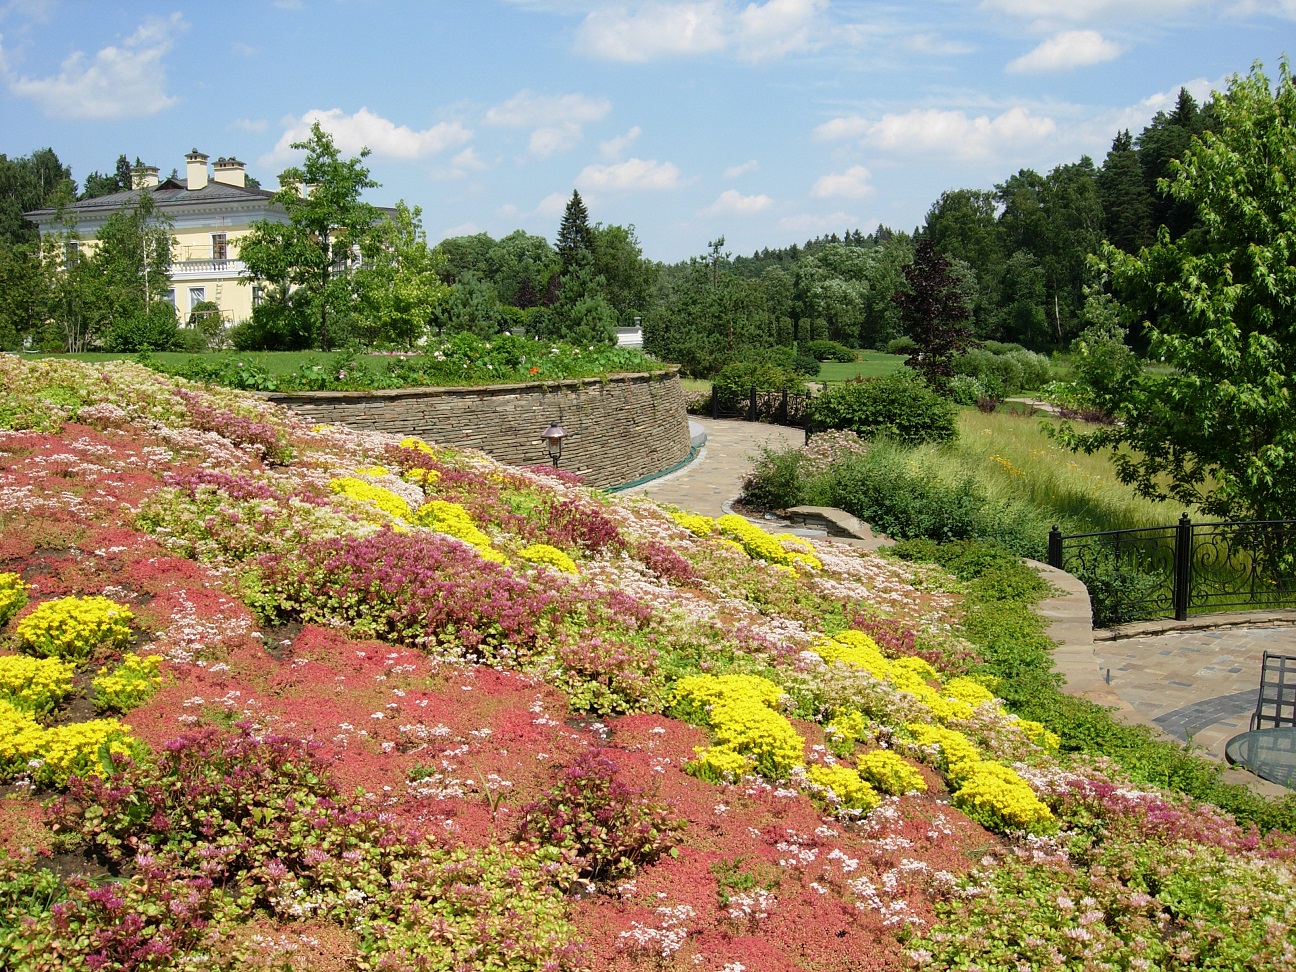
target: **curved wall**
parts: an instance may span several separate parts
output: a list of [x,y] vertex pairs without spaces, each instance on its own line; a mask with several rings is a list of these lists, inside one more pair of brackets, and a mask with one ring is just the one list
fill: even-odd
[[559,468],[584,476],[590,486],[613,487],[659,473],[684,460],[690,452],[690,436],[683,392],[676,369],[651,373],[621,375],[547,383],[451,388],[422,388],[349,392],[268,393],[265,397],[297,412],[313,422],[345,424],[353,427],[422,437],[432,442],[482,450],[499,461],[515,466],[550,462],[539,434],[555,420],[568,432]]

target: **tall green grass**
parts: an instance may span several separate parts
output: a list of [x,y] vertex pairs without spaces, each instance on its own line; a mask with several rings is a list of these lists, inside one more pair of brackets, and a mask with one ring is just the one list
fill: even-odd
[[1071,452],[1050,438],[1044,430],[1050,420],[1003,413],[985,413],[968,408],[959,415],[959,440],[940,449],[926,447],[913,459],[934,474],[973,473],[990,495],[1003,498],[1014,497],[1027,501],[1059,525],[1064,533],[1082,533],[1173,524],[1184,510],[1180,504],[1152,501],[1136,495],[1132,488],[1119,481],[1108,451],[1089,455]]

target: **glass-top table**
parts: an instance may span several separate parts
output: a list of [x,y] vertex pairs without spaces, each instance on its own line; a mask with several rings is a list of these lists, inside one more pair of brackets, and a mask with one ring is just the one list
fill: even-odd
[[1248,731],[1231,738],[1226,745],[1226,757],[1229,763],[1243,766],[1262,778],[1296,790],[1296,727],[1280,727]]

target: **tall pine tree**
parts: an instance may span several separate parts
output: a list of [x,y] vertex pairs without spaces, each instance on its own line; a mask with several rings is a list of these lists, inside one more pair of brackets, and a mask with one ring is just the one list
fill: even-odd
[[556,248],[561,260],[561,274],[566,275],[576,267],[589,262],[592,258],[593,244],[593,236],[589,221],[588,212],[578,191],[574,189],[563,215],[558,234]]
[[1117,135],[1098,175],[1098,187],[1103,209],[1104,232],[1107,241],[1128,253],[1137,253],[1140,248],[1151,244],[1154,236],[1151,213],[1154,201],[1143,178],[1143,174],[1129,130],[1125,130]]

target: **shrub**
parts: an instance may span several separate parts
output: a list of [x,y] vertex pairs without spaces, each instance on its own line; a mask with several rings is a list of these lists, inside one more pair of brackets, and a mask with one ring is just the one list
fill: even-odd
[[97,647],[124,648],[132,639],[130,624],[134,616],[128,607],[101,596],[72,596],[44,602],[17,624],[17,635],[20,648],[30,654],[73,661],[84,660]]
[[0,660],[0,699],[5,699],[23,711],[39,715],[50,711],[72,690],[72,677],[76,666],[53,658],[35,659],[24,656],[2,656]]
[[793,449],[778,451],[763,447],[760,455],[742,484],[741,503],[757,509],[784,509],[801,503],[801,480],[800,476],[801,452]]
[[856,360],[856,353],[851,349],[837,342],[829,340],[815,340],[805,343],[804,350],[818,361],[829,361],[851,363]]
[[0,572],[0,626],[4,625],[9,619],[26,605],[27,601],[26,586],[20,575],[10,572]]
[[909,356],[918,351],[918,346],[914,340],[906,335],[889,340],[885,346],[885,350],[888,354]]
[[524,807],[517,834],[520,839],[558,848],[580,874],[594,881],[624,877],[672,849],[685,822],[674,817],[668,804],[650,799],[647,793],[630,787],[618,775],[618,769],[603,749],[583,752],[542,799]]
[[888,438],[907,444],[950,441],[957,437],[956,408],[949,400],[935,393],[910,371],[903,370],[888,376],[866,379],[854,379],[831,387],[815,400],[812,407],[812,419],[821,427],[850,430],[867,439]]
[[802,392],[805,388],[804,376],[796,370],[794,357],[789,353],[781,354],[760,354],[728,364],[713,378],[712,385],[721,407],[731,409],[740,406],[747,398],[751,389],[755,387],[759,391],[791,391]]
[[865,455],[838,464],[823,485],[823,500],[856,516],[893,539],[925,538],[941,542],[972,539],[990,540],[1021,556],[1041,559],[1045,556],[1049,523],[1038,509],[1022,499],[994,499],[974,476],[946,467],[936,474],[916,463],[910,450],[887,443],[878,443]]
[[102,668],[92,683],[95,692],[94,705],[98,711],[128,712],[149,700],[161,688],[160,657],[156,655],[143,657],[128,652],[123,657],[121,664],[110,673],[107,667]]

